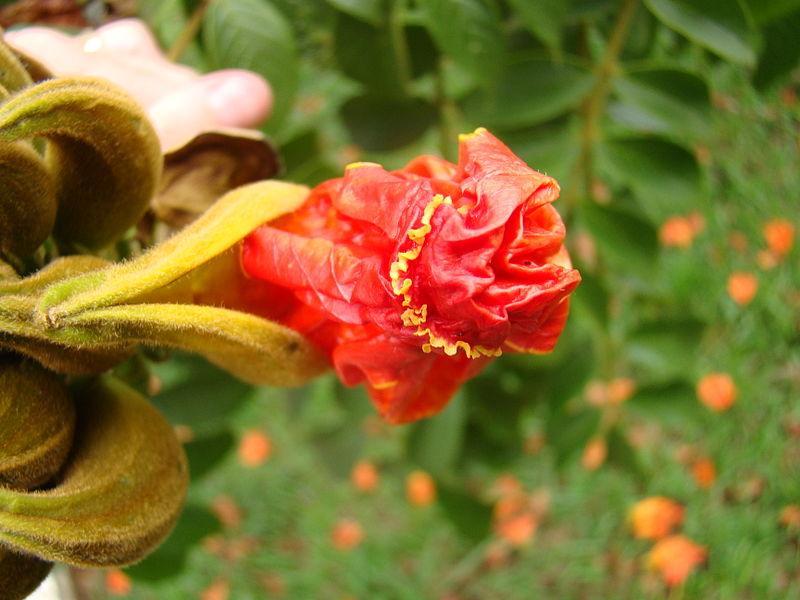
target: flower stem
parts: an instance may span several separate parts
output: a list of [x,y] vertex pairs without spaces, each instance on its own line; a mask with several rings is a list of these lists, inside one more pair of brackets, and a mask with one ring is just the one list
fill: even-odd
[[176,62],[179,60],[196,36],[202,24],[206,12],[214,0],[201,0],[187,21],[185,26],[167,52],[167,58],[171,61]]
[[[592,197],[593,163],[593,147],[600,137],[599,124],[607,104],[613,77],[617,70],[619,57],[624,47],[639,0],[625,0],[618,14],[603,56],[595,69],[596,79],[594,86],[581,107],[582,124],[581,131],[581,146],[580,153],[572,174],[571,181],[581,180],[583,193],[588,197]],[[571,193],[565,196],[566,206],[574,206],[580,187],[573,185],[570,189]]]
[[401,84],[407,93],[412,77],[409,51],[404,29],[405,25],[406,7],[406,0],[395,0],[392,5],[389,17],[388,28],[395,60]]

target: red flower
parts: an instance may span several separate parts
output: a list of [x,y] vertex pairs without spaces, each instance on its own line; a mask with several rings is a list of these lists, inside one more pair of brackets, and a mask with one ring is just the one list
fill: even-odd
[[398,171],[390,172],[371,162],[350,164],[343,177],[319,184],[298,211],[259,228],[244,241],[242,259],[247,274],[275,285],[284,300],[271,316],[303,333],[327,353],[344,384],[365,383],[380,412],[387,420],[400,424],[437,413],[465,380],[477,374],[491,359],[505,351],[541,353],[552,350],[564,326],[568,311],[568,296],[580,280],[563,245],[565,230],[558,213],[550,205],[560,193],[557,181],[531,169],[486,130],[461,136],[458,165],[430,156],[420,156]]

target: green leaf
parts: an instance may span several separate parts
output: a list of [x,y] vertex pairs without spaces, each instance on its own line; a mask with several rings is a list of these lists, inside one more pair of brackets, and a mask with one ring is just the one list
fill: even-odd
[[131,567],[126,568],[125,572],[135,580],[154,582],[170,578],[179,574],[183,571],[189,554],[205,538],[220,530],[220,522],[206,509],[196,505],[189,504],[184,509],[176,525],[169,538],[154,552],[144,560]]
[[765,43],[760,56],[753,82],[761,89],[765,89],[787,77],[800,63],[800,20],[800,9],[766,26],[764,30]]
[[195,482],[212,470],[226,457],[235,444],[234,435],[229,431],[225,431],[212,435],[193,439],[183,446],[188,459],[191,481]]
[[561,31],[570,10],[570,0],[509,0],[509,3],[518,17],[526,28],[552,50],[557,51],[561,49]]
[[464,440],[466,421],[466,408],[464,398],[458,396],[449,402],[445,410],[431,418],[420,421],[410,426],[410,430],[406,441],[407,445],[407,455],[420,467],[435,476],[445,476],[451,472],[459,458]]
[[545,433],[548,444],[554,449],[557,466],[563,466],[567,461],[584,448],[589,439],[597,433],[600,423],[600,411],[592,409],[587,409],[577,413],[569,412],[565,410],[554,410],[549,412],[545,425]]
[[379,26],[386,19],[386,13],[383,0],[325,0],[332,6],[344,13],[373,25]]
[[609,313],[609,293],[601,279],[585,271],[581,272],[581,282],[571,297],[572,306],[576,310],[585,314],[591,318],[600,330],[604,330],[608,327]]
[[253,388],[210,364],[204,359],[190,355],[176,354],[168,361],[153,365],[152,372],[161,380],[162,388],[151,400],[171,423],[188,426],[197,434],[217,433],[227,428],[229,417],[241,407],[252,394]]
[[603,256],[619,269],[620,273],[650,274],[655,263],[658,253],[658,240],[656,230],[650,223],[631,213],[614,208],[585,203],[580,209],[579,216],[583,223],[593,236]]
[[617,426],[611,428],[606,437],[607,451],[607,463],[628,473],[640,482],[645,482],[647,478],[647,473],[643,467],[635,449],[631,445],[625,433]]
[[646,386],[636,391],[633,397],[625,403],[631,410],[639,413],[649,419],[657,419],[661,421],[668,421],[677,425],[685,424],[687,419],[697,419],[702,416],[703,410],[697,399],[693,386],[684,381],[674,381],[668,383]]
[[500,72],[497,87],[470,96],[465,101],[464,109],[468,120],[472,123],[504,129],[511,129],[536,125],[565,113],[578,106],[592,86],[593,76],[583,68],[567,63],[557,63],[540,59],[524,59],[513,62]]
[[710,121],[710,96],[707,84],[702,78],[690,72],[674,69],[655,68],[630,71],[625,76],[614,79],[614,91],[619,101],[609,106],[609,113],[614,120],[623,125],[634,130],[646,133],[658,133],[679,138],[689,137],[696,138],[707,135]]
[[693,154],[677,144],[659,138],[629,138],[606,141],[600,145],[598,156],[600,169],[609,177],[631,187],[636,194],[639,206],[657,223],[677,212],[686,212],[698,208],[702,187],[701,171]]
[[[745,3],[757,24],[762,25],[775,22],[800,8],[800,0],[745,0]],[[768,43],[769,39],[768,32],[765,36]]]
[[555,122],[529,128],[515,130],[503,134],[503,141],[521,158],[533,168],[554,177],[562,182],[562,187],[569,183],[568,178],[580,152],[579,131],[577,120],[572,118],[567,118]]
[[349,100],[342,106],[341,115],[353,141],[367,151],[383,151],[396,149],[411,143],[424,134],[436,121],[438,113],[433,105],[424,100],[416,98],[386,98],[378,96],[360,96]]
[[491,506],[480,501],[474,497],[457,488],[445,485],[437,480],[437,492],[438,502],[445,516],[454,526],[457,531],[465,538],[474,542],[481,542],[490,532],[492,513]]
[[316,435],[312,439],[312,443],[317,451],[320,462],[328,468],[330,472],[340,478],[347,477],[353,466],[363,455],[365,440],[361,431],[355,430],[350,423],[342,427],[338,427]]
[[203,41],[212,69],[239,68],[252,70],[266,78],[274,92],[274,105],[272,114],[266,129],[275,132],[287,117],[293,103],[298,81],[297,75],[299,67],[292,28],[281,13],[267,0],[217,0],[211,4],[205,16],[203,27]]
[[500,19],[489,0],[428,0],[421,5],[426,26],[441,52],[485,82],[495,79],[499,66],[505,62],[505,37],[502,32]]
[[403,67],[399,64],[392,37],[387,25],[375,26],[344,14],[338,14],[335,25],[334,52],[338,65],[347,76],[365,85],[371,94],[392,98],[404,94],[405,79],[410,74],[401,72]]
[[691,378],[698,355],[697,350],[703,334],[704,326],[701,322],[691,319],[673,320],[664,319],[641,325],[629,337],[625,350],[630,362],[645,373],[647,381],[662,382],[666,380]]
[[755,36],[747,16],[739,0],[645,0],[645,3],[654,15],[664,23],[687,37],[699,45],[703,46],[727,60],[747,66],[754,66],[756,59],[756,45]]

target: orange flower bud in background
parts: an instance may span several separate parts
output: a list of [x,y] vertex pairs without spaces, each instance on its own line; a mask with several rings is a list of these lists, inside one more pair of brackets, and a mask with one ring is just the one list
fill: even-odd
[[305,335],[324,352],[346,386],[364,383],[381,416],[393,423],[408,422],[440,412],[462,383],[475,375],[502,352],[543,353],[553,350],[567,319],[569,295],[581,280],[564,247],[565,225],[552,205],[560,191],[557,181],[530,168],[488,131],[480,129],[460,137],[458,164],[430,156],[417,157],[400,170],[390,172],[375,163],[350,164],[342,178],[326,181],[311,191],[303,207],[254,231],[244,242],[241,257],[245,273],[274,287],[270,305],[276,314],[267,315]]
[[726,373],[711,373],[701,378],[698,383],[696,388],[696,392],[699,399],[706,407],[715,412],[722,412],[728,410],[736,401],[738,394],[738,390],[731,376]]
[[792,531],[800,532],[800,505],[795,504],[791,504],[784,507],[781,511],[779,518],[779,523],[784,527]]
[[217,579],[201,593],[200,600],[227,600],[230,596],[230,585],[228,581],[224,579]]
[[532,540],[538,527],[538,519],[532,510],[528,509],[501,520],[496,524],[495,528],[498,536],[506,541],[514,547],[522,547],[528,545]]
[[763,229],[763,234],[770,252],[777,257],[782,257],[788,254],[791,250],[794,244],[795,228],[792,223],[784,219],[774,219],[765,223]]
[[436,487],[435,482],[429,474],[420,470],[412,471],[407,477],[406,482],[406,495],[409,502],[413,505],[423,507],[428,506],[436,500]]
[[132,583],[129,577],[122,571],[118,569],[111,569],[105,573],[105,589],[110,595],[117,596],[126,596],[132,591]]
[[691,467],[692,475],[696,483],[700,488],[707,489],[713,485],[716,479],[717,474],[715,465],[709,458],[699,458],[698,460],[694,461]]
[[582,457],[581,462],[585,469],[591,471],[597,470],[605,461],[607,457],[607,445],[604,438],[597,437],[590,440],[585,447]]
[[634,537],[641,539],[657,540],[666,536],[682,524],[684,517],[684,506],[673,500],[659,495],[641,500],[634,505],[629,514],[630,521]]
[[628,400],[636,392],[636,384],[633,379],[625,377],[619,377],[611,380],[608,385],[608,399],[611,404],[619,405]]
[[334,547],[339,550],[348,551],[353,549],[360,545],[364,537],[364,533],[362,527],[359,522],[353,519],[341,519],[335,525],[331,535],[331,540]]
[[728,294],[732,300],[741,306],[744,306],[750,303],[756,295],[758,288],[758,280],[755,274],[744,272],[735,272],[729,276],[727,284],[727,290]]
[[238,456],[241,464],[248,467],[255,467],[259,466],[269,459],[272,453],[272,443],[269,437],[261,431],[255,430],[250,430],[242,436],[238,449]]
[[686,218],[681,216],[673,216],[666,220],[661,226],[659,230],[659,239],[664,247],[687,248],[691,246],[695,236],[695,232],[690,221]]
[[699,545],[683,535],[672,535],[657,542],[649,552],[646,560],[648,568],[659,573],[663,581],[670,587],[681,585],[697,568],[707,561],[707,552],[705,547]]
[[377,489],[379,479],[379,475],[377,469],[374,464],[365,460],[361,460],[353,468],[350,475],[351,482],[356,489],[363,492],[371,492]]
[[239,526],[243,518],[243,512],[241,508],[232,497],[223,494],[214,498],[211,504],[211,510],[223,526],[227,528],[235,528]]

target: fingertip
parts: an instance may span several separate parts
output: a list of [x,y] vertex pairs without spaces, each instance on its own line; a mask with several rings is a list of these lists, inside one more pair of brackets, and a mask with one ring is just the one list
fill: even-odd
[[201,78],[199,84],[205,88],[207,95],[207,102],[215,117],[218,125],[236,127],[254,127],[262,123],[270,115],[273,104],[273,96],[272,89],[264,78],[254,72],[238,69],[227,69],[214,72]]

